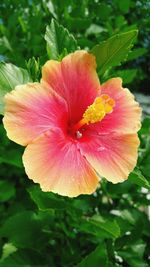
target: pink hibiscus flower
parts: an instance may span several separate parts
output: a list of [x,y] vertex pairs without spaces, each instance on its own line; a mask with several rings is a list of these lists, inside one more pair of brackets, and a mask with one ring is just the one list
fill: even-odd
[[139,144],[137,133],[140,127],[141,109],[128,89],[122,88],[122,82],[120,78],[113,78],[101,86],[96,71],[95,57],[85,51],[77,51],[66,56],[61,62],[50,60],[45,64],[42,70],[42,78],[40,83],[30,83],[18,86],[12,91],[5,96],[5,114],[3,122],[9,138],[19,144],[27,146],[23,156],[23,162],[28,177],[40,185],[43,191],[51,191],[63,195],[73,197],[83,194],[90,194],[95,191],[99,183],[100,177],[104,177],[109,181],[116,183],[124,181],[135,166],[137,161],[137,152]]

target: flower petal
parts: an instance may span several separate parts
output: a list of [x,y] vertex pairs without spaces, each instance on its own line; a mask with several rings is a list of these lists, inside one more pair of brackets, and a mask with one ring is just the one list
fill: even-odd
[[140,124],[141,116],[141,108],[140,108],[138,103],[134,100],[134,97],[132,93],[127,89],[122,88],[122,80],[119,78],[115,78],[108,80],[106,83],[101,86],[101,93],[103,94],[107,94],[112,98],[115,100],[115,106],[112,113],[106,115],[104,119],[99,123],[90,126],[92,129],[100,133],[105,133],[116,132],[124,134],[129,133],[135,133],[140,129],[141,123]]
[[54,92],[50,88],[46,83],[41,84],[37,83],[29,83],[29,84],[17,86],[15,90],[12,91],[5,96],[5,115],[3,120],[5,129],[6,129],[8,137],[12,140],[22,145],[26,145],[42,133],[46,131],[51,128],[58,127],[65,127],[67,120],[67,109],[66,105],[65,100],[58,95]]
[[73,142],[60,131],[55,129],[55,131],[50,131],[42,135],[36,140],[33,143],[29,144],[25,150],[23,157],[23,161],[27,175],[31,179],[35,182],[40,184],[43,191],[51,191],[65,196],[74,197],[80,194],[90,194],[95,191],[98,184],[98,178],[95,172],[83,156],[81,155],[79,150],[77,149],[76,142]]
[[133,170],[135,166],[137,161],[139,141],[137,134],[128,134],[120,136],[115,134],[105,135],[100,136],[93,133],[88,132],[79,144],[79,148],[81,152],[86,158],[96,171],[102,176],[113,183],[123,182],[128,177],[129,173]]
[[42,70],[42,79],[50,84],[52,88],[66,100],[68,104],[69,114],[70,114],[71,122],[74,123],[80,120],[82,116],[88,105],[92,104],[100,88],[99,80],[96,71],[96,65],[95,58],[93,55],[81,50],[82,51],[77,51],[64,57],[61,62],[50,60],[45,64]]

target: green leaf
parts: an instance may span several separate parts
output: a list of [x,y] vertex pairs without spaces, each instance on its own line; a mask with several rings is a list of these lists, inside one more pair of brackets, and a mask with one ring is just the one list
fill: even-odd
[[137,74],[137,69],[124,69],[126,70],[121,70],[115,71],[114,75],[110,76],[113,77],[121,77],[123,81],[123,84],[128,84],[132,82],[136,76]]
[[0,202],[4,202],[9,200],[10,199],[15,196],[15,187],[12,183],[7,181],[8,180],[0,180]]
[[4,37],[0,38],[0,46],[9,50],[9,51],[13,52],[13,50],[11,46],[9,41],[6,36],[2,36]]
[[41,70],[40,66],[40,62],[39,57],[37,60],[33,57],[31,58],[27,61],[26,62],[26,66],[32,80],[35,81],[39,81],[40,79]]
[[99,15],[99,17],[103,22],[103,20],[106,21],[110,15],[111,13],[111,8],[108,4],[107,6],[106,3],[103,3],[99,4],[98,6],[98,3],[95,10],[93,11],[95,12],[98,17]]
[[39,210],[43,210],[44,211],[54,209],[66,209],[68,207],[68,203],[63,199],[63,197],[58,196],[52,193],[47,192],[43,192],[40,188],[39,186],[33,186],[29,188],[28,191],[32,200],[34,201],[37,206],[38,206]]
[[[4,148],[9,150],[7,150],[0,155],[0,161],[1,163],[5,163],[11,165],[21,168],[23,167],[22,158],[22,148],[20,147],[16,147],[14,150],[11,145],[10,143],[10,147],[6,147]],[[0,150],[1,152],[1,148]]]
[[20,148],[17,144],[11,142],[6,135],[6,132],[2,124],[1,123],[0,128],[1,143],[0,150],[0,163],[5,163],[10,165],[14,165],[14,166],[22,168],[23,167],[22,160],[22,155],[23,151],[21,146]]
[[86,218],[79,220],[77,226],[75,223],[74,227],[75,227],[81,231],[91,234],[99,238],[99,237],[104,238],[115,238],[119,237],[120,233],[120,229],[118,225],[115,220],[111,220],[107,219],[104,218],[99,215],[95,215],[95,216],[86,219]]
[[73,51],[77,50],[77,43],[75,39],[72,34],[69,33],[68,30],[61,25],[59,25],[57,21],[53,19],[52,20],[50,25],[46,27],[45,39],[47,43],[47,48],[48,54],[50,59],[59,59],[62,54],[66,54],[65,48],[67,51],[67,53],[73,52]]
[[135,219],[135,215],[133,211],[132,209],[132,211],[125,209],[124,209],[120,211],[120,215],[123,219],[127,221],[131,224],[134,225],[136,221]]
[[26,248],[30,247],[30,248],[38,246],[38,241],[41,242],[43,240],[44,236],[41,231],[42,231],[41,226],[41,220],[38,216],[38,215],[31,211],[26,211],[13,215],[14,216],[8,218],[3,225],[0,230],[0,236],[8,238],[11,243],[17,247]]
[[135,244],[128,247],[125,247],[124,250],[118,252],[119,255],[128,263],[130,267],[146,267],[150,266],[148,264],[144,262],[143,256],[145,249],[146,244],[143,242],[144,241],[139,239]]
[[122,0],[117,2],[119,3],[118,4],[121,12],[126,13],[128,13],[130,6],[131,1],[129,0]]
[[95,224],[96,225],[97,225],[102,229],[108,233],[109,233],[109,235],[115,238],[119,237],[120,233],[120,229],[116,221],[114,220],[112,220],[106,219],[99,215],[95,215],[91,218],[91,222]]
[[128,54],[127,61],[136,59],[146,54],[148,51],[146,48],[137,48],[135,49]]
[[76,267],[89,267],[93,266],[94,267],[98,267],[102,266],[103,267],[107,267],[108,261],[108,259],[106,247],[104,242],[102,243],[100,243],[98,247],[97,245],[97,248],[87,256],[78,264],[77,263]]
[[3,99],[5,94],[15,88],[15,86],[20,84],[24,84],[31,81],[31,80],[28,73],[25,69],[19,68],[12,64],[8,63],[0,63],[0,114],[3,114],[4,110],[4,104]]
[[107,40],[97,45],[92,48],[91,53],[95,55],[97,63],[97,66],[99,70],[99,74],[104,74],[106,70],[107,70],[111,67],[119,65],[122,61],[124,61],[128,54],[137,35],[138,31],[137,30],[133,30],[125,33],[115,35]]
[[103,32],[106,32],[106,29],[103,27],[96,24],[91,24],[89,28],[86,30],[85,35],[86,36],[94,35],[98,35]]
[[150,191],[150,185],[148,181],[142,174],[140,171],[140,170],[137,169],[133,171],[129,176],[129,181],[142,187],[148,188]]
[[6,243],[5,245],[4,243],[3,249],[2,256],[0,260],[1,261],[3,261],[5,259],[9,256],[16,251],[17,251],[17,249],[14,245],[10,243]]
[[[17,251],[11,252],[11,253],[8,257],[0,259],[0,267],[49,267],[47,266],[49,265],[45,264],[45,260],[44,256],[40,254],[40,253],[31,249],[18,249]],[[49,266],[53,266],[52,267],[54,266],[50,264]]]

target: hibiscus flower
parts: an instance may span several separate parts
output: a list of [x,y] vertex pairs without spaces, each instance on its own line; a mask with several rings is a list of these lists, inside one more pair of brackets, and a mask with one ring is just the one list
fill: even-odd
[[30,83],[18,86],[12,91],[5,96],[5,113],[3,121],[8,137],[15,142],[26,147],[23,157],[23,162],[27,176],[36,183],[39,183],[43,191],[51,191],[66,196],[73,197],[83,194],[90,194],[94,192],[98,186],[100,177],[104,177],[113,183],[123,182],[134,168],[136,164],[137,160],[139,141],[137,134],[140,126],[141,109],[128,89],[123,89],[121,78],[113,78],[101,85],[96,72],[96,66],[95,57],[87,52],[81,50],[68,55],[60,62],[53,60],[47,61],[42,70],[42,78],[40,83]]

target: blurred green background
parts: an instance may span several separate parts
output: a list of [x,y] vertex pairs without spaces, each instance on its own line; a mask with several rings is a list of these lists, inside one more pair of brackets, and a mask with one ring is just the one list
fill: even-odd
[[[116,34],[123,33],[133,29],[139,29],[139,34],[132,50],[125,59],[122,64],[110,69],[100,78],[102,82],[111,77],[118,76],[123,78],[124,83],[136,96],[143,108],[143,114],[142,127],[139,133],[141,143],[137,168],[123,184],[113,185],[103,180],[99,189],[92,196],[82,196],[72,199],[55,195],[51,193],[44,193],[25,176],[21,156],[24,149],[7,139],[2,123],[0,127],[0,224],[0,267],[69,267],[73,266],[82,267],[150,267],[150,141],[150,55],[149,51],[150,43],[150,1],[146,0],[139,1],[127,0],[101,1],[95,0],[45,0],[41,1],[31,0],[3,0],[0,4],[0,61],[7,62],[28,69],[33,80],[40,79],[40,67],[48,58],[44,37],[46,28],[50,24],[52,17],[71,32],[77,41],[79,47],[88,50],[97,44]],[[32,72],[32,68],[30,58],[35,57],[37,70]]]

